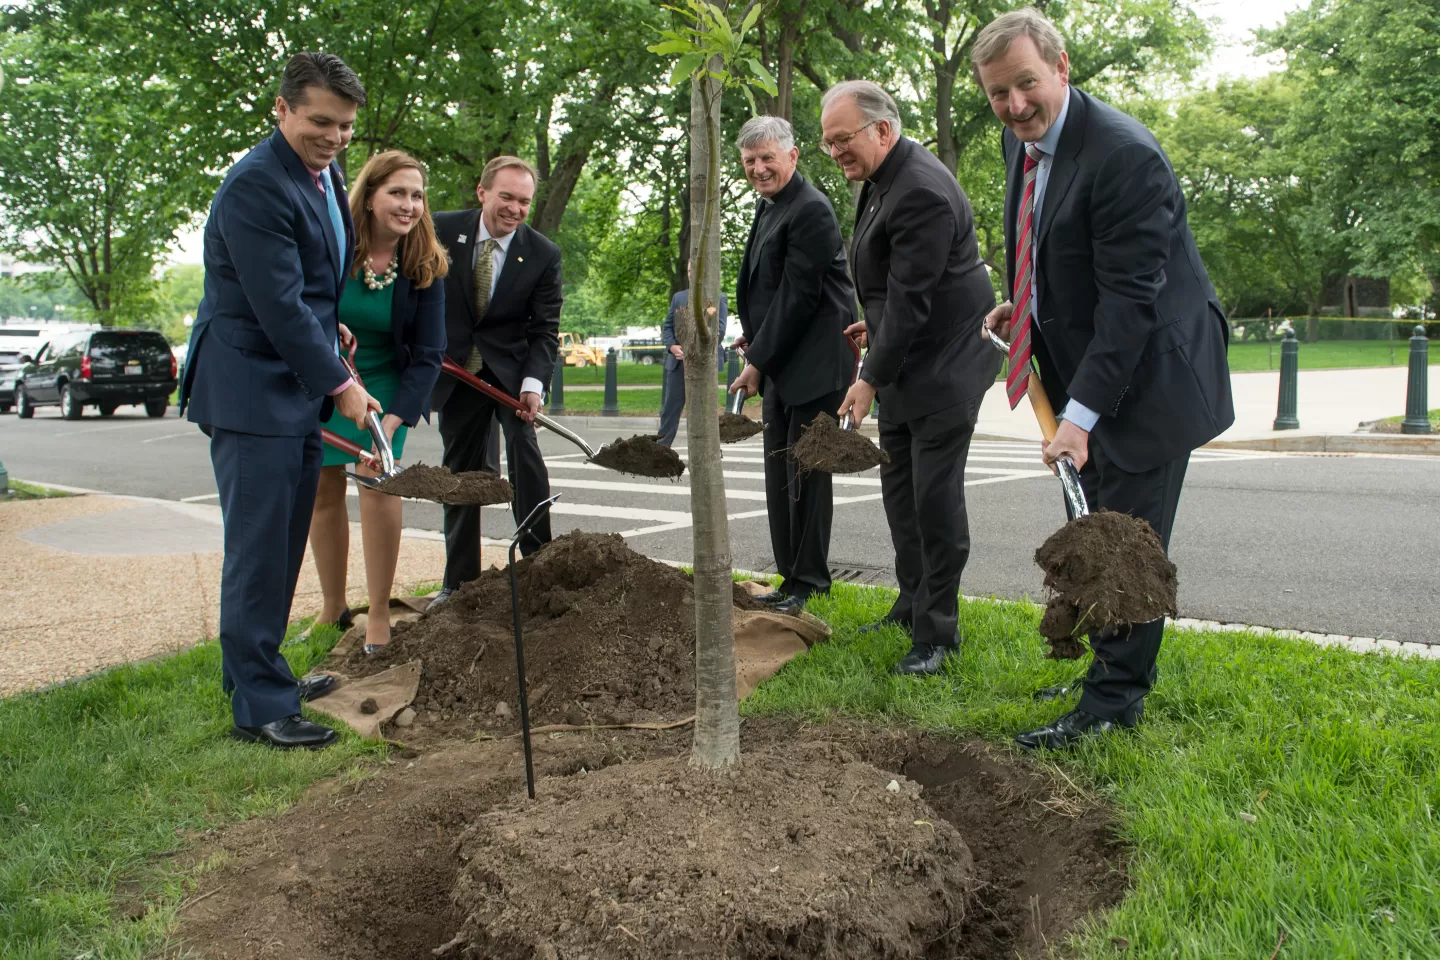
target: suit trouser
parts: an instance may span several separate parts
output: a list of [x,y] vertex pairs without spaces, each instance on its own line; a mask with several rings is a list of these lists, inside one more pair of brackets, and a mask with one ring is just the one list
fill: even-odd
[[[1078,708],[1097,717],[1129,723],[1138,721],[1144,698],[1156,680],[1156,659],[1163,638],[1164,617],[1147,623],[1105,631],[1089,640],[1094,655],[1084,682]],[[1129,514],[1147,522],[1156,531],[1167,551],[1189,457],[1189,453],[1144,473],[1134,474],[1123,471],[1092,441],[1089,445],[1089,459],[1079,474],[1091,512],[1102,509]]]
[[231,696],[235,724],[254,728],[301,712],[295,677],[279,651],[287,629],[294,593],[307,542],[323,454],[318,425],[315,433],[302,437],[264,436],[211,428],[211,454],[224,521],[224,551],[221,588],[220,639],[222,654],[222,686]]
[[784,579],[780,590],[802,599],[828,591],[832,584],[827,563],[833,516],[832,476],[819,470],[802,477],[787,450],[798,442],[804,430],[820,413],[833,413],[845,398],[842,390],[802,404],[787,406],[782,402],[773,381],[766,379],[762,404],[765,490],[771,542],[777,570]]
[[666,446],[672,445],[677,434],[680,418],[685,406],[686,394],[683,362],[675,361],[672,365],[670,360],[665,360],[666,368],[664,372],[663,392],[658,433],[658,442]]
[[[549,496],[548,474],[533,426],[520,420],[511,409],[501,407],[492,399],[470,388],[456,387],[439,412],[439,429],[443,444],[442,464],[454,474],[485,469],[492,424],[497,414],[504,434],[510,477],[515,494],[512,510],[517,526],[534,507]],[[443,524],[446,546],[446,564],[443,585],[453,590],[481,574],[481,507],[477,505],[444,505]],[[521,555],[528,555],[552,539],[548,513],[533,526],[520,545]]]
[[902,422],[879,420],[880,447],[890,456],[890,463],[881,467],[882,496],[896,557],[895,564],[900,594],[887,617],[910,627],[914,646],[959,646],[958,609],[959,582],[971,548],[964,492],[965,465],[982,397],[975,398],[931,414]]

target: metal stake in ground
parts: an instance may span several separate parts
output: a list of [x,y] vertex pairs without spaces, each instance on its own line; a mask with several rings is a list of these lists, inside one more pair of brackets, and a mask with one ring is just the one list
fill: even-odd
[[518,579],[515,568],[517,548],[524,536],[545,514],[553,503],[560,498],[561,494],[555,494],[537,505],[519,526],[514,535],[509,551],[509,576],[511,587],[515,653],[516,657],[518,694],[528,795],[531,800],[535,799],[531,741],[528,714],[528,698],[524,666],[523,640],[518,588]]

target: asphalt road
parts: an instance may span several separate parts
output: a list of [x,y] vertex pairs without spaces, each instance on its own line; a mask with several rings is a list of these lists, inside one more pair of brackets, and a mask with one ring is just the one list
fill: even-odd
[[[1440,515],[1429,496],[1440,482],[1440,457],[1322,456],[1199,451],[1191,461],[1170,551],[1179,568],[1181,614],[1198,618],[1417,642],[1440,642],[1440,630],[1433,629],[1435,571],[1440,568]],[[42,408],[31,421],[0,415],[0,456],[12,477],[122,494],[214,503],[215,489],[206,440],[195,428],[174,418],[148,420],[139,408],[126,408],[104,420],[90,410],[81,422],[63,422],[55,408]],[[1040,576],[1031,559],[1034,548],[1065,519],[1058,482],[1038,465],[1033,444],[976,441],[966,481],[974,545],[961,587],[967,595],[1042,596]],[[541,431],[554,491],[564,495],[555,508],[554,528],[622,532],[636,549],[656,558],[686,561],[690,556],[689,485],[622,476],[589,464],[566,441]],[[831,562],[861,580],[893,583],[892,556],[875,474],[838,478]],[[724,451],[732,548],[737,567],[763,570],[772,566],[764,508],[759,438]],[[567,422],[595,445],[642,430],[635,422],[572,417]],[[441,442],[434,427],[421,425],[407,441],[406,462],[439,463]],[[405,526],[434,532],[440,529],[441,509],[429,503],[406,502]],[[503,539],[514,529],[506,508],[486,508],[484,534]]]

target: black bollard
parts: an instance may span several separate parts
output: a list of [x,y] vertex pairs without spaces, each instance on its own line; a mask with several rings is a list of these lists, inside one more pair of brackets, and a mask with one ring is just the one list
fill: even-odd
[[738,377],[741,371],[738,351],[732,347],[727,350],[726,375],[727,379],[726,383],[727,389],[731,386]]
[[1297,416],[1298,359],[1299,343],[1292,329],[1287,331],[1281,346],[1280,373],[1277,415],[1273,423],[1273,430],[1299,429],[1300,425]]
[[528,694],[524,666],[522,623],[519,604],[518,577],[515,570],[516,552],[523,537],[562,495],[556,494],[538,504],[518,527],[509,550],[509,577],[511,586],[514,641],[517,666],[517,684],[528,795],[531,800],[535,799],[535,793],[528,709]]
[[605,377],[604,400],[601,413],[605,416],[618,416],[620,411],[618,401],[618,372],[617,367],[618,357],[615,348],[611,347],[607,352]]
[[1409,375],[1408,382],[1406,415],[1401,425],[1401,432],[1405,434],[1428,434],[1432,432],[1428,416],[1428,340],[1423,326],[1417,325],[1410,340]]
[[557,357],[557,362],[553,373],[549,406],[549,413],[553,415],[565,413],[564,390],[564,372],[565,366],[564,355]]

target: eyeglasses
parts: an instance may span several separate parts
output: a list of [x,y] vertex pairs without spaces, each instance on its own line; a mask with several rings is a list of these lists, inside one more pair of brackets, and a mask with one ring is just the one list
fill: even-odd
[[819,144],[820,149],[828,155],[832,155],[837,147],[842,151],[846,150],[855,138],[867,128],[881,121],[877,119],[865,124],[852,133],[833,139],[823,139]]

